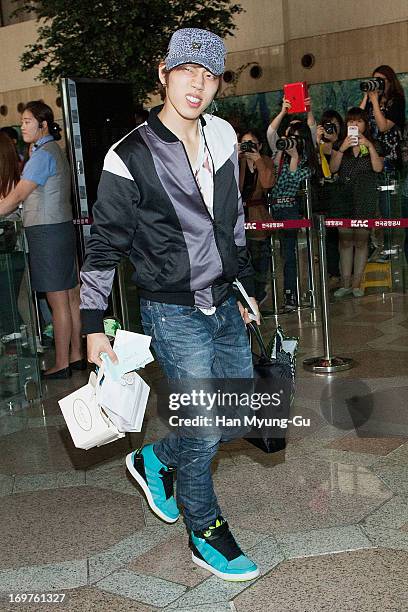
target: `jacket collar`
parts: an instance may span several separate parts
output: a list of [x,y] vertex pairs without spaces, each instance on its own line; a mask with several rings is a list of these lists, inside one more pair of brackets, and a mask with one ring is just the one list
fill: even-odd
[[41,147],[43,145],[50,141],[53,141],[54,139],[55,138],[51,135],[47,135],[42,137],[34,143],[33,147],[33,151],[34,150]]
[[[156,134],[163,140],[167,142],[178,142],[179,140],[177,136],[166,127],[158,117],[158,115],[164,106],[162,104],[151,109],[148,116],[147,123]],[[202,115],[200,115],[200,121],[203,128],[206,124],[206,121]]]

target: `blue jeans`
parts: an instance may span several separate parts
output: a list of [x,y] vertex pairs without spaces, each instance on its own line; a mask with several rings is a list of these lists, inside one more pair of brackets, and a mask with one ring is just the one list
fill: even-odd
[[[140,303],[143,328],[145,333],[152,336],[152,348],[167,378],[171,379],[194,378],[253,378],[252,357],[245,325],[240,315],[235,297],[231,297],[218,307],[213,315],[206,315],[195,307],[160,303],[141,299]],[[183,507],[184,517],[187,528],[195,531],[207,528],[221,513],[214,490],[211,472],[211,463],[218,449],[221,438],[211,436],[198,439],[170,434],[165,438],[154,444],[154,452],[165,465],[177,468],[177,504]]]

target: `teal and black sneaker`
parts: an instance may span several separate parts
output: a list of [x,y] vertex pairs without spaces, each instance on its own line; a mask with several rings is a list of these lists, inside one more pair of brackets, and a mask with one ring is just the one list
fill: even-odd
[[174,497],[173,484],[174,469],[170,468],[162,463],[153,451],[153,444],[150,444],[127,455],[126,460],[127,469],[141,487],[146,497],[148,503],[153,512],[164,521],[168,523],[174,523],[179,517],[179,511]]
[[251,580],[259,576],[259,568],[249,559],[245,556],[237,544],[229,529],[228,524],[222,517],[218,517],[214,524],[201,531],[191,531],[189,544],[192,551],[192,559],[194,563],[223,579],[229,581],[244,581]]

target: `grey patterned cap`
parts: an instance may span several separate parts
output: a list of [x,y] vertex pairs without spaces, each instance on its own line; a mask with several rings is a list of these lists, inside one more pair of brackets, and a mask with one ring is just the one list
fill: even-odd
[[198,64],[206,68],[212,73],[217,76],[221,75],[224,71],[226,51],[225,45],[220,37],[207,30],[192,28],[186,28],[175,31],[171,38],[165,60],[166,69],[170,70],[180,65],[188,63],[193,63]]

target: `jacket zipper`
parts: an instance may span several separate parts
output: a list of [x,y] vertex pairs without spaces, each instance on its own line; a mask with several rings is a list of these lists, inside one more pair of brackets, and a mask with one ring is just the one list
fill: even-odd
[[[218,253],[220,258],[222,268],[221,272],[224,273],[224,262],[220,251],[216,233],[215,230],[215,225],[213,217],[211,216],[209,212],[195,176],[183,142],[180,141],[182,145],[188,165],[194,181],[202,203],[206,213],[212,223],[214,239],[216,244]],[[203,130],[203,136],[205,144],[211,158],[213,166],[213,203],[214,201],[214,194],[215,190],[214,186],[215,182],[215,169],[212,157],[205,138]]]

